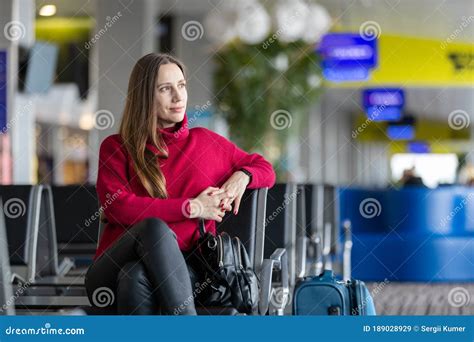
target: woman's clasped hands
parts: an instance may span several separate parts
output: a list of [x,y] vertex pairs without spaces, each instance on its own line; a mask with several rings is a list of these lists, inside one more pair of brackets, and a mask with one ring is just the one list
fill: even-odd
[[232,175],[220,188],[214,187],[208,187],[195,198],[191,199],[189,202],[189,218],[201,218],[207,220],[214,220],[220,223],[226,212],[232,210],[232,204],[234,205],[233,212],[237,216],[242,198],[250,179],[248,175],[241,171],[235,171]]

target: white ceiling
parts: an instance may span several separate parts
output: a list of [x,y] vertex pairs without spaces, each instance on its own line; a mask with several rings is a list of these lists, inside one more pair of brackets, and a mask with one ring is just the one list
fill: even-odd
[[[371,20],[376,22],[380,25],[382,32],[440,39],[446,39],[470,16],[474,15],[474,0],[335,0],[319,0],[344,27],[357,28],[364,22]],[[474,16],[467,28],[462,29],[457,38],[461,41],[474,42]]]
[[[469,24],[456,36],[459,41],[474,42],[474,17],[469,20],[469,16],[474,16],[474,0],[318,0],[318,2],[326,7],[336,22],[345,27],[356,29],[365,21],[375,21],[381,26],[382,32],[402,34],[423,37],[430,37],[438,39],[445,39],[455,31],[462,24],[463,20],[468,20]],[[170,12],[177,15],[181,15],[202,17],[222,1],[233,1],[231,0],[155,0],[160,3],[160,13]],[[55,4],[58,10],[57,15],[64,16],[93,16],[95,11],[95,0],[36,0],[37,9],[46,4]],[[117,0],[125,5],[132,1],[143,1],[141,0]],[[264,3],[271,2],[275,0],[260,0]]]
[[[381,26],[382,32],[402,34],[440,39],[445,39],[459,27],[464,19],[474,15],[474,0],[317,0],[321,5],[325,6],[337,23],[344,27],[356,29],[365,21],[375,21]],[[163,11],[171,10],[171,13],[191,15],[202,15],[221,2],[230,0],[161,0],[161,7]],[[474,42],[474,16],[470,21],[470,25],[457,36],[460,41]],[[275,0],[261,0],[262,3],[271,2]]]

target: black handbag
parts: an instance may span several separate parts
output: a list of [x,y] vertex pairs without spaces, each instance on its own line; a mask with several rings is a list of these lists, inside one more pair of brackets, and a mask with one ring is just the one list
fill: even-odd
[[253,314],[257,313],[258,308],[259,290],[259,284],[258,279],[250,263],[246,249],[238,237],[231,238],[227,233],[223,232],[215,236],[205,230],[204,220],[199,220],[199,258],[205,274],[205,278],[210,284],[202,302],[206,306],[227,306],[231,305],[242,313]]

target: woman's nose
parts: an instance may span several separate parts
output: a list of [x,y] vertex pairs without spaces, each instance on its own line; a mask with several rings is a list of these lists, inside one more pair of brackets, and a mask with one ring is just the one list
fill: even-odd
[[174,89],[173,94],[173,100],[174,102],[178,102],[182,100],[182,95],[180,93],[178,89]]

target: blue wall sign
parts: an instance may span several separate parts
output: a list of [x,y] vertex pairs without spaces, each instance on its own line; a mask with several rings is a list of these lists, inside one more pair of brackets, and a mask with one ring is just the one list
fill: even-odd
[[0,51],[0,133],[1,133],[6,131],[7,111],[7,55],[7,51]]
[[363,106],[365,109],[367,116],[373,121],[399,121],[402,116],[402,112],[405,101],[404,91],[402,89],[394,88],[384,88],[382,89],[367,89],[363,91],[362,98]]
[[346,81],[356,81],[369,79],[369,70],[375,68],[378,62],[377,49],[377,39],[368,40],[362,37],[357,33],[329,33],[323,37],[318,47],[317,52],[321,55],[322,59],[321,66],[323,70],[323,74],[326,79],[337,82]]

